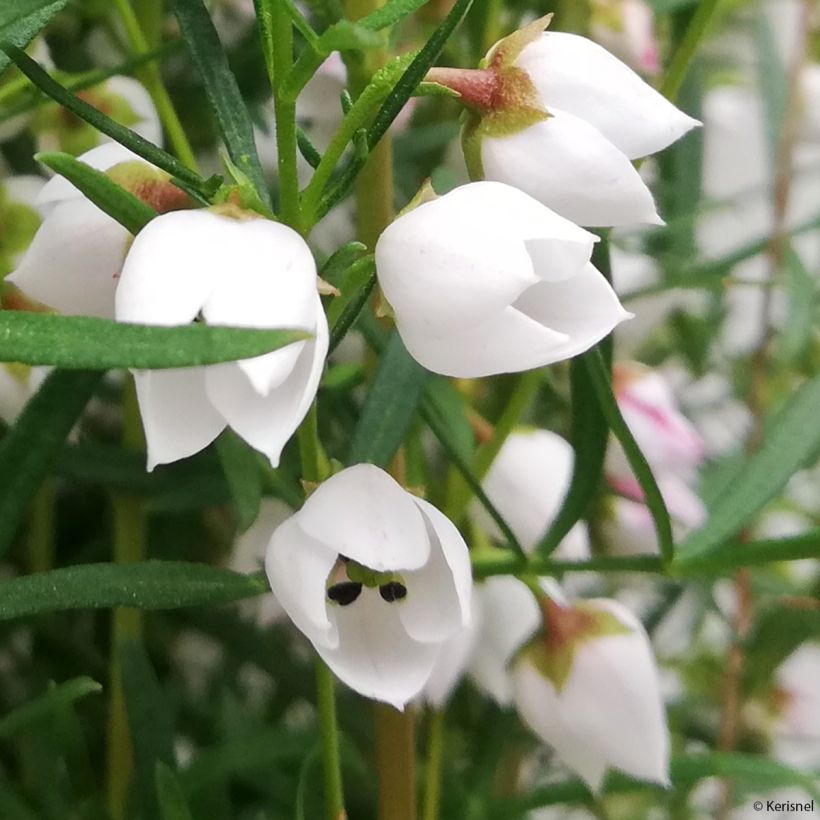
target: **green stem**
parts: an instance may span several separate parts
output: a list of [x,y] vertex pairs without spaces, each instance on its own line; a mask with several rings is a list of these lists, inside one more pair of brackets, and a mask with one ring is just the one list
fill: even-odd
[[266,5],[271,28],[265,37],[266,59],[273,93],[279,182],[279,215],[283,222],[297,229],[301,229],[301,217],[297,163],[297,153],[298,149],[295,101],[284,93],[285,84],[293,63],[293,28],[291,18],[284,4],[274,0]]
[[[524,373],[520,376],[493,430],[491,438],[477,450],[472,465],[472,473],[479,480],[484,478],[507,438],[520,423],[522,417],[532,403],[541,385],[543,376],[539,370],[533,370]],[[450,497],[447,507],[448,515],[452,520],[457,522],[463,517],[472,496],[470,488],[461,476],[457,475],[453,479],[450,486]]]
[[417,820],[415,781],[415,715],[410,707],[401,713],[391,706],[379,703],[374,705],[376,728],[376,758],[379,777],[378,820]]
[[438,820],[440,811],[441,783],[445,733],[445,712],[443,708],[431,711],[429,728],[427,762],[425,788],[425,796],[422,816],[423,820]]
[[345,820],[346,814],[344,807],[343,785],[341,769],[339,741],[335,697],[335,680],[331,671],[321,659],[316,660],[317,705],[321,738],[325,794],[326,815],[329,820]]
[[30,514],[29,535],[29,565],[31,573],[52,570],[54,563],[55,507],[56,495],[56,486],[53,477],[47,477],[42,484],[34,497]]
[[296,434],[299,445],[303,480],[310,482],[319,482],[327,478],[331,471],[331,466],[319,439],[318,428],[318,416],[317,403],[315,400]]
[[703,0],[696,8],[682,41],[673,55],[670,65],[660,89],[661,93],[669,99],[674,100],[683,83],[693,59],[712,22],[721,0]]
[[[142,615],[140,609],[116,608],[112,614],[110,661],[110,694],[107,733],[108,775],[107,791],[109,812],[113,820],[123,820],[127,815],[127,801],[133,769],[133,754],[120,665],[118,661],[120,645],[124,639],[139,639],[142,631]],[[113,560],[119,564],[143,561],[146,555],[147,519],[139,497],[123,493],[113,496],[114,549]],[[133,382],[129,379],[123,401],[123,444],[127,449],[142,450],[143,440],[141,424]]]
[[526,573],[534,575],[559,575],[565,572],[611,572],[620,571],[654,573],[664,573],[665,569],[659,556],[604,556],[586,561],[559,561],[534,555],[526,560],[507,550],[494,549],[485,553],[475,553],[471,556],[473,569],[473,575],[476,580],[493,576]]
[[[151,97],[173,149],[179,159],[192,170],[198,172],[198,165],[192,148],[179,119],[169,94],[163,82],[159,66],[155,63],[148,63],[137,73]],[[150,47],[140,24],[128,0],[114,0],[123,23],[132,49],[136,55],[141,55],[149,51]]]

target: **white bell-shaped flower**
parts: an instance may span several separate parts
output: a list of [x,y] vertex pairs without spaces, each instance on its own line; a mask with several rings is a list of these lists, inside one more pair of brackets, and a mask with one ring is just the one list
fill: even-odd
[[308,637],[318,653],[341,680],[361,694],[401,708],[421,691],[445,642],[470,623],[471,573],[468,549],[454,525],[432,505],[404,491],[384,470],[362,463],[344,470],[320,485],[299,511],[276,529],[270,542],[265,565],[273,592],[297,627]]
[[620,304],[612,288],[589,261],[595,236],[558,216],[522,192],[501,183],[482,182],[465,185],[403,214],[384,231],[375,248],[379,283],[394,312],[399,332],[411,356],[431,371],[454,377],[477,377],[531,369],[575,356],[601,340],[620,322],[630,317]]
[[668,784],[669,742],[658,672],[648,638],[639,621],[621,604],[604,598],[565,605],[546,598],[542,602],[544,628],[521,651],[510,668],[515,705],[524,722],[555,751],[558,757],[596,792],[601,787],[606,771],[613,767],[634,777],[663,784]]
[[[544,21],[538,21],[494,45],[484,61],[483,88],[492,87],[492,94],[470,94],[477,82],[459,77],[451,84],[473,110],[462,136],[471,177],[502,181],[525,191],[561,215],[583,226],[614,226],[640,223],[662,224],[650,192],[631,161],[662,150],[699,123],[671,104],[621,61],[593,41],[574,34],[542,31]],[[430,78],[448,84],[446,76]]]
[[[77,188],[64,177],[55,176],[42,187],[33,203],[45,218],[14,272],[7,279],[29,297],[63,314],[114,318],[114,297],[120,272],[131,237],[129,231],[83,196]],[[132,152],[116,143],[106,143],[82,155],[79,159],[97,170],[111,172],[116,167],[126,166],[154,182],[154,195],[161,187],[171,200],[165,203],[152,200],[152,204],[166,210],[181,206],[183,194],[152,166],[142,161]],[[59,259],[59,268],[54,263],[55,259]]]
[[188,324],[200,317],[209,324],[246,327],[300,329],[314,337],[252,359],[202,367],[134,372],[147,445],[149,468],[194,454],[212,442],[227,425],[277,466],[283,448],[306,414],[317,390],[328,345],[327,323],[316,287],[316,265],[304,240],[288,226],[247,214],[228,216],[203,210],[170,212],[151,221],[137,236],[129,251],[116,289],[115,318],[120,321],[170,326]]
[[[574,462],[574,450],[566,440],[551,431],[533,428],[521,428],[508,436],[482,482],[482,486],[490,500],[509,526],[525,551],[532,552],[545,534],[559,510],[571,482]],[[589,556],[588,535],[584,523],[578,522],[561,543],[553,557],[571,560],[583,560]],[[495,537],[500,535],[495,524],[478,502],[473,502],[471,512]]]

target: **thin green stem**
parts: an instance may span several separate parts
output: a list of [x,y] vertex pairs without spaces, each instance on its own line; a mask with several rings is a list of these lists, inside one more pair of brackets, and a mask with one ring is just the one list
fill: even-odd
[[443,757],[445,736],[445,709],[439,709],[431,710],[428,732],[425,790],[422,820],[438,820],[440,811],[441,786]]
[[[198,165],[192,148],[163,81],[159,67],[156,63],[148,63],[137,73],[151,97],[171,145],[179,160],[192,170],[198,172]],[[138,56],[150,51],[150,47],[140,24],[128,0],[114,0],[123,23],[132,49]]]
[[326,815],[329,820],[344,820],[346,816],[344,802],[335,696],[335,680],[331,671],[322,660],[317,658],[316,665],[317,699],[324,777]]
[[53,568],[54,560],[55,512],[56,490],[55,480],[51,477],[47,477],[42,484],[34,497],[30,513],[30,518],[28,542],[29,550],[29,565],[31,573],[47,571]]
[[264,36],[267,63],[273,92],[279,185],[279,217],[288,225],[301,230],[301,215],[297,166],[297,153],[298,149],[295,102],[284,93],[285,84],[293,63],[293,24],[284,3],[266,0],[265,4],[269,29]]
[[379,776],[378,820],[417,820],[415,770],[415,713],[410,707],[401,712],[385,704],[375,704],[376,738],[376,759]]
[[[117,608],[112,613],[110,660],[110,694],[107,733],[107,789],[109,813],[114,820],[123,820],[127,815],[127,801],[133,770],[133,753],[119,661],[119,649],[124,639],[139,639],[142,631],[142,614],[139,609]],[[122,493],[113,497],[114,552],[113,561],[118,564],[144,561],[146,555],[147,519],[139,496]],[[133,381],[128,381],[123,400],[123,444],[127,449],[142,450],[143,440],[142,429]]]
[[660,89],[661,93],[669,99],[674,100],[683,83],[695,55],[711,25],[721,0],[703,0],[696,8],[682,41],[674,54],[667,72]]
[[297,439],[299,444],[302,473],[302,478],[309,482],[320,482],[329,476],[331,470],[329,461],[320,442],[318,431],[318,414],[317,403],[314,401],[297,433]]
[[659,556],[604,556],[586,561],[560,561],[533,555],[527,560],[508,550],[494,549],[485,553],[477,551],[471,555],[474,579],[480,579],[498,575],[519,575],[523,573],[534,575],[559,575],[565,572],[611,572],[620,571],[654,573],[665,573],[664,566]]
[[[358,130],[365,126],[386,96],[387,91],[383,86],[366,86],[362,94],[358,97],[340,125],[322,156],[321,160],[302,195],[302,206],[306,228],[311,229],[317,220],[320,200],[325,188],[345,150]],[[391,199],[391,217],[392,215],[392,197]],[[374,152],[378,151],[378,145]]]

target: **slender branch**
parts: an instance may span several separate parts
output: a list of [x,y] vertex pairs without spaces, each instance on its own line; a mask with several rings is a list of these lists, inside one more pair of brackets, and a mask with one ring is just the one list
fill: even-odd
[[422,816],[423,820],[439,820],[440,809],[441,783],[445,733],[445,712],[443,708],[431,710],[428,733],[427,750],[427,758],[424,803]]
[[317,702],[319,719],[324,777],[326,815],[329,820],[345,820],[346,814],[344,807],[343,784],[341,770],[339,740],[335,696],[335,680],[331,671],[322,660],[317,658],[316,665]]
[[411,707],[402,712],[385,704],[375,704],[376,735],[376,759],[379,776],[378,809],[378,820],[417,820],[415,781],[415,715]]
[[682,85],[697,51],[714,20],[716,12],[721,0],[704,0],[698,4],[685,34],[672,59],[664,80],[661,86],[661,93],[669,99],[674,100]]

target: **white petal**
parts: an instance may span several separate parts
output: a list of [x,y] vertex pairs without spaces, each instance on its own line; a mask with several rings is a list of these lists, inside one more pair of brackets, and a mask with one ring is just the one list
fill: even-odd
[[206,382],[209,399],[220,412],[229,426],[252,446],[266,455],[274,467],[278,466],[282,450],[305,416],[316,394],[323,369],[328,346],[327,322],[318,295],[314,293],[316,320],[315,339],[303,345],[295,364],[284,380],[266,395],[260,395],[237,363],[226,363],[207,368]]
[[369,464],[358,464],[341,471],[326,481],[309,497],[300,513],[300,524],[311,536],[331,546],[341,554],[374,571],[419,570],[429,559],[431,547],[423,516],[411,496],[384,470]]
[[[112,142],[107,142],[92,149],[79,156],[77,159],[97,170],[105,171],[122,162],[143,161],[140,157],[118,143]],[[66,199],[82,197],[82,193],[70,182],[60,175],[56,175],[43,186],[36,201],[36,206],[43,206]],[[148,167],[154,167],[147,163]]]
[[507,307],[493,317],[470,329],[444,336],[433,336],[413,324],[404,323],[399,319],[398,330],[410,354],[422,365],[433,372],[460,378],[476,378],[500,373],[517,372],[538,367],[557,360],[556,354],[571,342],[565,334],[547,328],[513,307]]
[[209,401],[205,388],[205,368],[185,368],[149,371],[134,371],[139,407],[146,439],[149,471],[159,464],[169,463],[194,454],[208,446],[225,427],[225,421]]
[[470,665],[470,674],[478,686],[492,697],[501,705],[509,704],[512,699],[512,689],[507,668],[509,662],[515,653],[536,631],[541,621],[538,605],[531,591],[519,580],[510,576],[497,576],[477,585],[474,591],[474,597],[478,598],[482,614],[481,629]]
[[338,646],[339,636],[335,624],[328,616],[327,580],[339,556],[332,549],[310,537],[299,525],[300,514],[296,513],[274,530],[267,549],[265,560],[265,568],[272,591],[295,625],[313,642],[331,648]]
[[564,217],[580,225],[595,226],[611,226],[640,224],[663,224],[657,212],[650,192],[626,156],[592,126],[569,113],[554,108],[549,111],[553,116],[511,136],[482,139],[481,152],[485,177],[518,187]]
[[46,184],[41,176],[33,175],[16,175],[18,176],[6,177],[0,182],[0,186],[4,189],[10,201],[21,204],[33,207],[37,204],[38,197],[44,186]]
[[592,264],[587,264],[575,277],[559,283],[543,282],[531,288],[520,297],[514,306],[521,312],[547,327],[564,335],[566,340],[552,351],[550,361],[557,361],[574,356],[586,350],[609,334],[619,323],[632,317],[623,307],[608,282]]
[[683,113],[650,86],[630,68],[592,40],[574,34],[559,32],[545,32],[541,37],[525,47],[515,63],[529,73],[548,109],[555,107],[588,121],[608,140],[632,160],[663,149],[700,123]]
[[85,198],[58,205],[42,224],[16,270],[7,278],[29,296],[64,314],[114,318],[115,292],[130,235],[128,231]]
[[331,607],[330,617],[336,623],[339,635],[339,645],[332,649],[322,645],[315,645],[318,652],[338,677],[349,686],[364,696],[389,703],[399,710],[420,692],[430,675],[440,648],[439,644],[418,643],[410,638],[404,628],[395,603],[386,603],[376,589],[363,588],[357,600],[348,606]]
[[496,223],[494,208],[488,207],[484,197],[470,195],[475,186],[466,186],[438,199],[421,205],[399,218],[384,231],[376,245],[376,264],[381,288],[399,318],[411,321],[426,332],[440,333],[442,328],[459,329],[472,326],[488,318],[511,303],[520,293],[537,280],[526,248],[517,235],[511,235]]
[[105,88],[106,92],[119,96],[129,105],[138,120],[129,127],[144,138],[155,145],[162,145],[162,128],[157,112],[150,95],[144,86],[133,78],[115,74],[106,81]]
[[423,567],[403,575],[407,592],[406,597],[395,604],[408,635],[415,640],[426,643],[443,642],[460,630],[468,619],[471,587],[471,570],[468,549],[454,525],[433,506],[419,499],[414,499],[425,519],[431,544],[430,557]]
[[[255,219],[240,221],[192,211],[206,218],[197,220],[196,231],[205,252],[222,245],[229,252],[230,264],[215,280],[215,287],[203,306],[203,314],[209,324],[249,327],[282,328],[312,330],[315,322],[316,308],[316,269],[314,260],[305,241],[289,227],[269,220]],[[239,362],[240,366],[248,375],[258,392],[265,393],[282,382],[293,367],[305,343],[297,343],[270,354]]]

